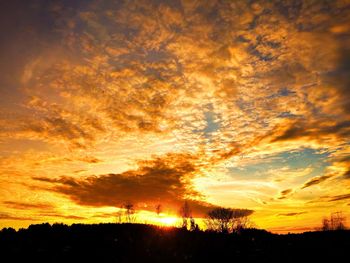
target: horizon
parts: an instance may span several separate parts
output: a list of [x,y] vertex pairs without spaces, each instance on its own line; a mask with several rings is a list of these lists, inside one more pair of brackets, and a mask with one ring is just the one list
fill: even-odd
[[[149,222],[106,222],[86,223],[82,223],[76,222],[68,224],[61,222],[57,222],[51,223],[47,222],[33,223],[25,227],[14,228],[12,227],[4,227],[0,229],[0,233],[1,231],[5,232],[11,229],[15,230],[16,232],[29,229],[31,226],[35,226],[50,225],[50,227],[63,225],[69,227],[78,225],[87,226],[112,225],[143,225],[147,227],[153,227],[167,231],[169,229],[173,229],[184,230],[179,220],[176,224],[160,223],[160,224]],[[319,233],[342,232],[349,232],[350,230],[349,228],[337,230],[329,230],[325,231],[320,228],[311,229],[307,228],[299,228],[298,231],[290,232],[285,230],[277,231],[270,231],[262,228],[254,227],[250,227],[244,228],[245,231],[254,230],[261,231],[265,231],[268,233],[275,235],[301,234],[314,232],[315,233]],[[204,232],[221,234],[225,235],[225,233],[220,232],[206,228],[200,228],[195,231],[189,229],[185,229],[185,231],[190,232]],[[229,235],[237,235],[237,233],[229,233]]]
[[41,222],[84,223],[88,224],[115,222],[126,204],[132,204],[139,221],[160,224],[172,224],[181,219],[179,212],[184,203],[188,204],[192,216],[200,222],[210,210],[220,207],[251,210],[250,220],[258,228],[278,233],[311,231],[321,227],[323,218],[340,211],[345,218],[350,218],[350,0],[320,1],[167,1],[146,0],[138,1],[80,0],[74,1],[17,0],[0,2],[0,228],[11,227],[17,229]]

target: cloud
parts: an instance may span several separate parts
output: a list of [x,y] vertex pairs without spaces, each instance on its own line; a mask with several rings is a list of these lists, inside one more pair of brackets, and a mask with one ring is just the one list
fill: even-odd
[[350,114],[350,83],[349,79],[350,71],[350,49],[347,47],[342,47],[339,51],[338,56],[338,60],[337,67],[333,70],[323,75],[325,83],[336,88],[337,94],[338,105],[346,112],[344,113]]
[[10,220],[29,221],[43,221],[42,217],[60,218],[66,219],[79,220],[83,220],[87,218],[83,217],[72,215],[64,215],[57,213],[43,214],[37,215],[34,217],[26,217],[18,216],[6,213],[0,213],[0,220]]
[[89,113],[83,114],[73,111],[69,111],[54,103],[48,103],[37,97],[33,97],[29,102],[28,106],[34,115],[30,117],[25,114],[15,114],[13,119],[7,119],[3,120],[4,124],[0,129],[0,137],[21,138],[25,138],[41,140],[53,143],[62,142],[75,147],[85,147],[93,144],[96,140],[98,135],[104,132],[104,128],[98,119]]
[[23,210],[37,209],[44,210],[52,210],[55,206],[51,205],[53,204],[45,203],[28,203],[9,201],[4,201],[3,203],[8,207]]
[[288,216],[286,217],[296,216],[308,213],[306,212],[302,211],[304,212],[297,212],[283,213],[278,214],[278,216]]
[[293,192],[293,189],[287,189],[280,192],[280,196],[281,197],[277,198],[281,200],[284,199]]
[[27,217],[17,216],[6,213],[0,213],[0,220],[11,220],[28,221],[37,221],[37,219],[31,217]]
[[343,176],[345,177],[343,178],[350,179],[350,169],[346,171]]
[[304,185],[300,188],[303,189],[316,185],[317,185],[333,177],[335,175],[333,174],[327,174],[329,175],[317,176],[316,177],[309,179],[306,183],[305,181]]
[[328,201],[331,202],[339,201],[344,200],[350,199],[350,194],[341,194],[343,195],[338,195],[330,197],[329,197]]
[[[337,57],[339,39],[331,34],[306,31],[303,27],[310,24],[323,27],[334,26],[329,13],[324,14],[324,22],[319,25],[312,19],[313,15],[324,8],[323,3],[314,3],[311,8],[300,3],[294,4],[276,2],[266,3],[225,3],[219,2],[190,4],[182,3],[171,4],[167,2],[157,3],[150,1],[139,3],[128,1],[122,4],[109,3],[98,9],[93,3],[76,4],[73,9],[65,8],[59,2],[55,8],[48,6],[42,7],[61,14],[62,20],[56,21],[56,16],[48,15],[51,27],[45,30],[63,36],[63,44],[70,52],[55,54],[44,51],[27,63],[23,75],[27,81],[26,95],[38,98],[40,102],[26,101],[26,106],[36,114],[23,115],[24,128],[17,119],[9,130],[4,131],[4,135],[29,137],[56,143],[68,142],[74,147],[89,147],[116,132],[121,137],[143,136],[150,133],[162,134],[179,131],[186,141],[194,139],[197,145],[206,143],[205,135],[198,126],[205,124],[205,117],[199,104],[210,104],[220,120],[218,132],[211,138],[211,147],[226,147],[232,140],[246,142],[246,127],[252,127],[250,136],[259,137],[278,127],[286,127],[286,122],[275,123],[275,118],[283,113],[302,117],[308,120],[295,123],[281,134],[272,134],[272,142],[318,137],[323,128],[313,131],[314,121],[309,125],[309,117],[319,102],[310,103],[304,94],[317,88],[309,88],[304,92],[297,80],[312,79],[315,71],[323,74],[323,67],[327,60],[335,68],[339,63],[339,73],[347,66]],[[344,12],[341,8],[337,9],[335,4],[328,12]],[[318,43],[331,42],[325,51]],[[281,96],[275,96],[281,90],[290,90]],[[301,55],[301,45],[306,51]],[[226,134],[228,138],[223,139],[221,134]],[[253,78],[257,83],[250,83]],[[338,135],[345,137],[347,133]],[[211,9],[216,12],[204,11]]]
[[40,217],[46,217],[55,218],[59,218],[75,220],[81,220],[79,221],[84,220],[88,218],[85,217],[73,215],[65,215],[58,213],[40,213]]
[[348,146],[336,152],[332,155],[332,169],[340,176],[337,176],[341,179],[346,179],[346,180],[350,178],[350,159],[349,146]]
[[161,203],[163,207],[169,208],[172,212],[176,212],[183,203],[187,201],[195,215],[204,215],[204,213],[214,206],[204,200],[203,196],[192,187],[190,181],[196,173],[200,172],[199,168],[193,156],[186,154],[168,154],[164,156],[138,162],[138,169],[134,170],[130,170],[119,174],[110,174],[85,177],[77,179],[72,177],[64,177],[57,179],[52,179],[45,177],[34,177],[35,180],[54,184],[52,190],[67,196],[80,205],[91,206],[109,206],[122,207],[124,203],[131,202],[141,209],[154,211],[154,204]]
[[[321,196],[314,200],[307,202],[310,203],[330,203],[339,201],[348,201],[346,200],[350,199],[350,194],[344,193],[346,194],[332,195],[325,195]],[[340,202],[342,203],[344,202]],[[333,204],[332,206],[334,206]]]
[[336,122],[331,120],[325,120],[320,118],[319,120],[311,122],[307,122],[299,120],[286,123],[285,127],[281,129],[277,128],[275,134],[271,136],[271,142],[277,142],[305,140],[312,140],[316,141],[320,143],[329,141],[332,138],[334,142],[334,138],[340,142],[345,140],[346,137],[350,135],[350,123],[348,120]]
[[102,162],[103,161],[95,157],[87,156],[83,156],[85,157],[78,158],[78,160],[84,162],[88,163],[95,164]]
[[281,195],[286,195],[291,193],[292,191],[292,189],[287,189],[282,191],[281,190]]

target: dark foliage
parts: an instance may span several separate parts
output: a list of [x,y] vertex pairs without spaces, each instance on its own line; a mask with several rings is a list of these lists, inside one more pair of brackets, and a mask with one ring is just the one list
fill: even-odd
[[302,234],[276,235],[262,230],[250,229],[245,229],[239,234],[226,234],[213,232],[191,231],[175,228],[162,228],[153,226],[137,224],[103,224],[89,225],[75,224],[71,226],[60,224],[43,224],[39,225],[32,225],[27,229],[16,231],[6,228],[0,231],[0,244],[1,262],[223,262],[296,262],[308,260],[312,262],[332,262],[347,256],[350,245],[350,231],[309,232]]

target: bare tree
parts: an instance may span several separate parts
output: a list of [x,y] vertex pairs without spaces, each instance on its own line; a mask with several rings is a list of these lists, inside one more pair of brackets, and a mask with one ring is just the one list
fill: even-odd
[[208,212],[206,221],[208,229],[215,231],[224,233],[237,232],[244,228],[248,227],[248,216],[254,212],[252,210],[242,209],[234,209],[218,207]]
[[343,212],[334,212],[336,213],[332,213],[331,216],[330,223],[332,231],[333,230],[344,230],[345,228],[345,222],[346,220],[342,213]]
[[336,212],[331,214],[330,219],[329,219],[325,217],[322,221],[322,225],[321,229],[324,231],[335,230],[342,230],[346,229],[345,224],[346,219],[345,216],[343,216],[342,212]]
[[249,217],[253,212],[252,210],[240,209],[234,209],[233,212],[233,216],[235,221],[234,225],[233,230],[234,231],[238,233],[243,229],[246,229],[253,226],[254,224],[251,222]]
[[191,213],[192,214],[191,210],[187,201],[185,201],[183,205],[180,209],[179,213],[182,219],[182,228],[186,228],[186,230],[188,226],[188,222],[191,217]]
[[329,219],[325,218],[323,218],[322,221],[322,231],[327,231],[331,230],[330,225]]
[[125,212],[126,222],[130,223],[134,223],[136,220],[136,218],[134,206],[132,203],[128,202],[124,204],[123,207],[125,210]]
[[161,204],[157,204],[155,208],[156,210],[157,215],[159,216],[162,210],[162,208]]
[[208,229],[213,230],[219,232],[229,232],[233,227],[233,211],[232,209],[224,208],[217,208],[208,212],[207,219],[207,223]]

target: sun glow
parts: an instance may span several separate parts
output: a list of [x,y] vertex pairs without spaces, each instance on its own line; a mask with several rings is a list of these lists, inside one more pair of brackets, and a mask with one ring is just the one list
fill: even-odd
[[161,217],[159,221],[161,225],[168,226],[175,226],[178,219],[179,218],[173,217]]

